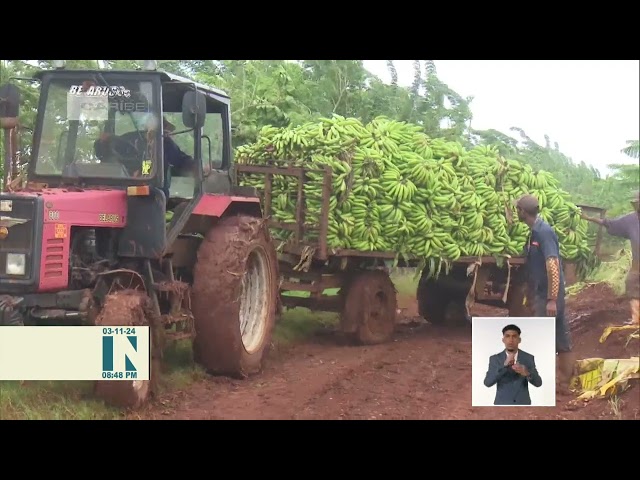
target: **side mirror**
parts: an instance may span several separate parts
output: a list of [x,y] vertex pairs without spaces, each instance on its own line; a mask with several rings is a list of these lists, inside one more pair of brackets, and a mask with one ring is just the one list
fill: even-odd
[[4,129],[11,129],[17,126],[18,122],[20,98],[20,91],[14,84],[5,84],[0,87],[0,127]]
[[206,98],[204,94],[198,91],[189,91],[184,94],[182,105],[182,116],[184,125],[188,128],[199,129],[204,126],[206,117]]

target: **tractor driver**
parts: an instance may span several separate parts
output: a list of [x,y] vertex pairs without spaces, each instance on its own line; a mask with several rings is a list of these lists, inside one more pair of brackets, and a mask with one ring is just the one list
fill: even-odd
[[163,164],[165,181],[163,190],[168,200],[169,196],[169,188],[171,184],[171,166],[182,172],[194,172],[196,166],[193,157],[182,151],[170,136],[171,132],[175,131],[175,126],[171,123],[163,115],[163,142],[164,160]]
[[[97,157],[101,159],[109,157],[109,152],[115,149],[115,153],[124,158],[140,158],[141,152],[145,152],[146,146],[145,133],[154,128],[155,119],[152,113],[136,119],[136,130],[119,136],[114,136],[105,132],[94,144]],[[171,167],[184,171],[192,171],[195,166],[194,158],[182,151],[169,134],[175,130],[175,126],[163,117],[163,144],[164,156],[163,160],[164,176],[164,184],[162,189],[167,199],[169,198],[169,190],[171,183]]]

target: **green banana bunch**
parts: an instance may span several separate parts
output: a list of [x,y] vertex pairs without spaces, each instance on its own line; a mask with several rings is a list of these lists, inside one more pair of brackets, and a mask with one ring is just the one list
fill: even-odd
[[[517,219],[514,201],[528,192],[539,198],[541,217],[553,227],[559,238],[561,255],[566,260],[577,262],[579,271],[586,272],[598,264],[588,244],[587,222],[581,218],[579,208],[569,201],[569,196],[549,172],[533,170],[531,166],[501,156],[496,146],[479,145],[468,151],[459,143],[439,138],[429,138],[421,127],[380,116],[365,125],[357,119],[335,115],[295,127],[277,128],[270,126],[262,128],[255,143],[238,147],[234,154],[238,164],[264,165],[273,160],[284,166],[303,166],[309,170],[304,187],[306,223],[319,225],[322,208],[323,169],[328,165],[332,170],[332,189],[327,240],[329,247],[370,251],[388,251],[420,258],[438,270],[441,260],[455,261],[462,256],[517,256],[523,254],[529,233],[528,227]],[[273,218],[279,221],[294,223],[297,203],[297,181],[292,177],[274,176],[272,192]],[[264,175],[239,173],[240,184],[264,189]],[[274,228],[273,237],[286,241],[293,232]],[[318,230],[307,229],[306,239],[310,244],[318,240]]]

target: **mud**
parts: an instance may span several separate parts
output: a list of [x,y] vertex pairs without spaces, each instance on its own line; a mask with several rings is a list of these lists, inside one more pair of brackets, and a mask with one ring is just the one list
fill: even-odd
[[378,344],[389,338],[393,334],[397,308],[397,300],[393,282],[386,273],[379,271],[373,271],[358,275],[352,282],[348,288],[342,318],[343,331],[351,331],[360,344]]
[[[345,346],[338,335],[316,337],[283,352],[271,353],[263,373],[242,381],[211,377],[183,391],[167,394],[130,418],[152,419],[490,419],[638,419],[640,415],[640,395],[638,385],[634,385],[615,402],[595,400],[588,403],[576,402],[574,397],[558,395],[557,407],[507,409],[471,407],[471,332],[469,326],[458,328],[439,327],[421,322],[415,317],[417,308],[414,302],[401,297],[398,308],[403,317],[392,342],[382,345],[355,347]],[[598,343],[601,333],[608,324],[619,324],[628,318],[629,305],[602,286],[591,287],[576,298],[568,299],[567,308],[576,354],[581,358],[600,356],[618,358],[638,355],[638,341],[624,347],[626,335],[615,333],[603,344]],[[475,304],[471,314],[487,316],[506,316],[506,312]]]
[[639,342],[635,339],[627,344],[628,333],[615,333],[609,336],[603,344],[598,341],[607,326],[621,325],[630,318],[630,306],[626,298],[617,296],[608,286],[601,284],[587,286],[576,298],[570,298],[567,303],[568,318],[573,336],[574,348],[584,356],[607,358],[626,358],[639,354]]
[[96,319],[96,325],[113,326],[124,326],[149,325],[146,316],[149,301],[147,296],[143,292],[132,290],[122,290],[111,294],[106,297],[105,305]]

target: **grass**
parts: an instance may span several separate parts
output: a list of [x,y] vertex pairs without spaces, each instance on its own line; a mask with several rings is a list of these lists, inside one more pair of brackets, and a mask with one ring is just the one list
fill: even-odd
[[[44,419],[65,420],[99,420],[123,418],[124,412],[107,406],[102,402],[92,397],[92,382],[24,382],[0,382],[0,420],[40,420]],[[321,332],[334,328],[338,322],[338,315],[334,313],[313,312],[305,308],[286,309],[274,332],[273,341],[276,350],[300,342]],[[165,351],[164,370],[160,382],[160,392],[181,390],[206,377],[206,373],[193,362],[190,341],[182,341],[169,347]],[[396,269],[391,275],[400,296],[414,296],[417,282],[413,279],[414,269]],[[337,295],[338,289],[325,290],[326,295]],[[305,296],[306,292],[289,292],[288,295]]]
[[416,278],[416,268],[397,268],[392,271],[391,276],[399,296],[402,297],[408,297],[415,298],[419,277]]
[[0,383],[0,420],[24,420],[109,419],[117,417],[117,412],[105,406],[100,402],[88,398],[91,391],[91,382],[30,382],[21,386],[19,382],[11,382],[5,381]]
[[330,329],[336,326],[338,322],[338,315],[334,313],[324,312],[313,312],[305,308],[297,308],[293,309],[285,309],[280,321],[276,326],[273,338],[273,342],[276,348],[285,347],[302,341],[319,333]]
[[617,396],[615,396],[608,400],[608,401],[611,411],[612,416],[617,420],[622,420],[622,413],[621,409],[620,400]]

